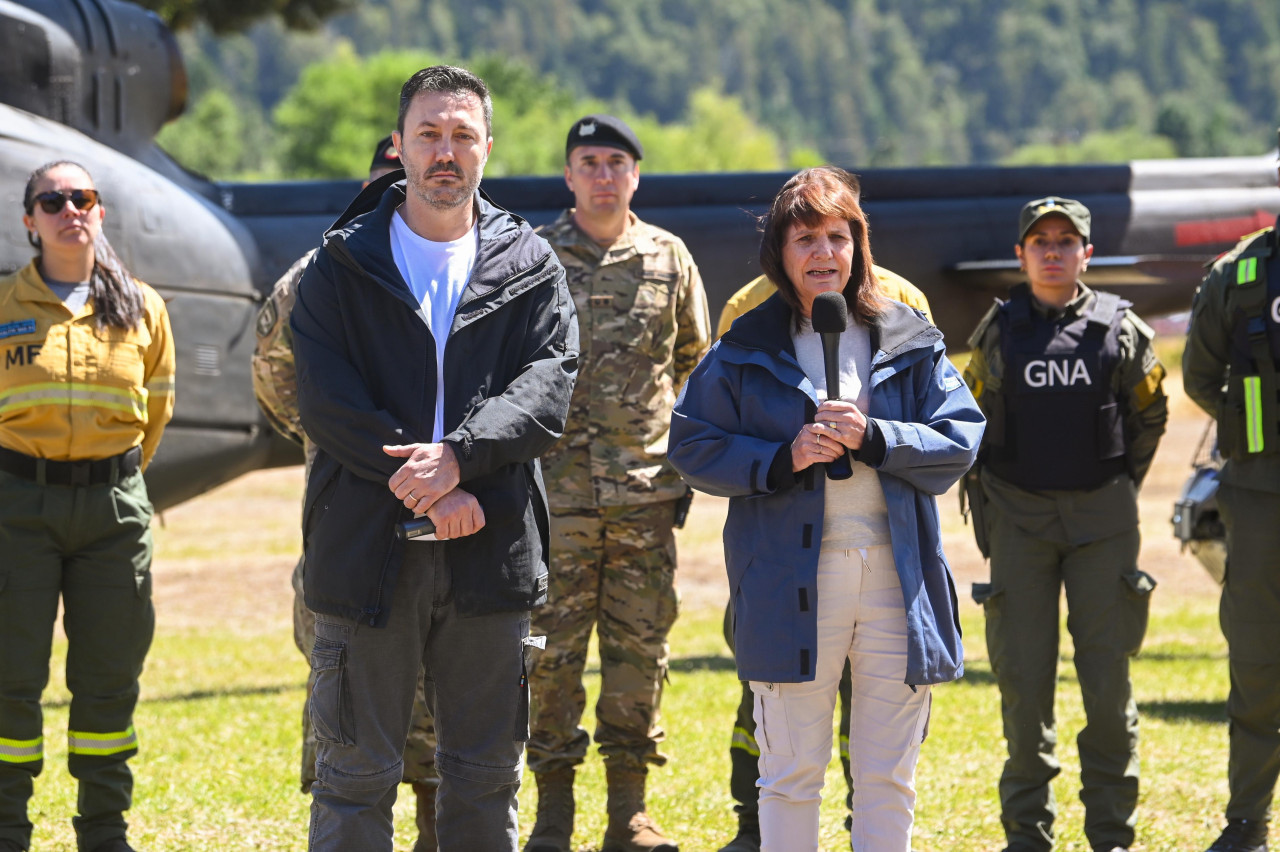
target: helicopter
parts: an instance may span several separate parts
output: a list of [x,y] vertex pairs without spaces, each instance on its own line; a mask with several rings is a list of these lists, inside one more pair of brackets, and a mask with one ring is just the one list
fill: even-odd
[[[155,14],[125,0],[0,0],[0,211],[0,273],[18,269],[32,257],[20,219],[21,189],[33,169],[53,159],[75,159],[91,172],[109,210],[104,231],[127,267],[166,298],[178,351],[177,408],[146,478],[153,503],[161,511],[257,468],[300,463],[301,451],[271,431],[253,396],[250,366],[257,309],[278,276],[320,239],[361,187],[358,180],[256,183],[213,181],[185,169],[154,143],[161,126],[182,114],[187,98],[187,76],[175,36]],[[945,338],[958,348],[993,301],[1022,278],[1012,252],[1018,211],[1027,200],[1052,194],[1077,198],[1092,210],[1095,252],[1085,281],[1118,293],[1148,317],[1186,310],[1207,261],[1233,245],[1241,235],[1274,223],[1280,200],[1274,154],[1249,157],[1133,161],[1125,164],[1040,167],[971,166],[859,170],[876,262],[910,279],[924,292]],[[740,287],[758,275],[758,220],[790,172],[673,175],[644,173],[631,207],[640,217],[682,237],[698,264],[713,313]],[[484,179],[481,187],[494,201],[536,225],[550,223],[573,199],[559,176]]]

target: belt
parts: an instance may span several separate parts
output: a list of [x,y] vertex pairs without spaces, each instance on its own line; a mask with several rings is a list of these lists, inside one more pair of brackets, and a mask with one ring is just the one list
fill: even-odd
[[120,454],[106,459],[71,461],[60,461],[32,457],[0,446],[0,470],[21,478],[43,484],[69,486],[113,485],[136,472],[140,468],[141,456],[141,446],[136,446]]

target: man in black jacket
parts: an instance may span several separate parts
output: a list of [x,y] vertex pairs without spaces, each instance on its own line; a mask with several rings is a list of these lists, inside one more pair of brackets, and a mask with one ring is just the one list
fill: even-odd
[[[396,144],[406,171],[371,183],[333,227],[302,279],[292,317],[303,428],[320,448],[308,481],[304,511],[305,599],[318,618],[312,664],[317,680],[310,709],[319,744],[309,843],[312,850],[391,850],[392,814],[419,665],[434,683],[438,740],[438,833],[442,847],[454,850],[516,850],[516,798],[528,725],[529,610],[546,599],[548,509],[537,459],[562,433],[577,366],[579,333],[563,270],[548,246],[522,220],[491,204],[477,189],[491,145],[491,102],[483,80],[462,69],[437,65],[416,73],[402,88]],[[436,525],[435,541],[400,540],[396,527],[422,514]]]

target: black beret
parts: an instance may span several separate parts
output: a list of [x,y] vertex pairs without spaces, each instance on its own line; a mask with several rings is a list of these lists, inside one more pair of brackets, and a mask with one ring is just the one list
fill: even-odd
[[370,167],[370,171],[378,169],[398,169],[404,167],[392,140],[392,136],[389,135],[378,142]]
[[609,115],[597,114],[583,117],[573,124],[569,132],[566,144],[566,159],[574,148],[587,145],[614,147],[628,152],[637,160],[643,159],[643,147],[631,128],[623,120]]

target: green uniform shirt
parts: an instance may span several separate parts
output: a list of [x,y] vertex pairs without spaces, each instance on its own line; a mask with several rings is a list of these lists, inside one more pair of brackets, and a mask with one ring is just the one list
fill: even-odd
[[548,241],[564,267],[577,309],[581,340],[579,367],[564,437],[541,459],[551,508],[560,509],[631,505],[674,499],[682,496],[686,488],[665,457],[671,413],[678,390],[709,347],[711,337],[707,302],[698,270],[685,244],[674,235],[645,223],[631,214],[628,229],[609,247],[600,246],[573,223],[571,209],[539,233]]
[[[1182,363],[1184,387],[1188,396],[1216,420],[1220,418],[1225,398],[1231,347],[1232,323],[1226,311],[1228,289],[1232,284],[1236,258],[1245,251],[1262,248],[1258,243],[1265,241],[1274,228],[1247,235],[1230,251],[1215,261],[1196,294]],[[1227,459],[1221,472],[1221,481],[1240,487],[1280,494],[1280,455],[1269,455],[1251,459]],[[1269,266],[1268,273],[1278,267],[1273,261]]]
[[[1045,540],[1075,545],[1104,538],[1138,525],[1137,490],[1149,468],[1169,414],[1162,383],[1165,372],[1151,345],[1155,333],[1135,314],[1126,310],[1119,333],[1120,365],[1114,378],[1125,411],[1124,426],[1127,460],[1133,476],[1119,475],[1093,491],[1027,491],[997,477],[986,469],[979,471],[990,512],[1007,513],[1022,530]],[[1001,392],[1005,367],[1001,348],[999,323],[994,321],[997,308],[993,306],[968,342],[974,348],[963,375],[985,416],[992,417],[990,401]],[[1086,314],[1097,296],[1081,282],[1078,295],[1062,312],[1071,319]],[[1041,316],[1050,316],[1050,309],[1032,299],[1033,309]]]

